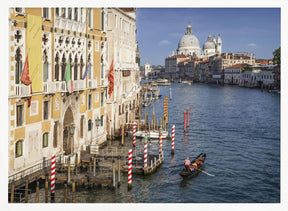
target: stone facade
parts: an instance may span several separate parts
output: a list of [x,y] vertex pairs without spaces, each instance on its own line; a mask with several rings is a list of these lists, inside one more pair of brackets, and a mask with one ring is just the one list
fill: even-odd
[[135,119],[135,112],[139,104],[140,96],[140,76],[139,65],[137,62],[137,51],[138,47],[136,39],[136,9],[132,8],[108,8],[108,27],[107,31],[108,43],[108,51],[107,58],[109,65],[114,61],[114,90],[110,97],[107,100],[107,133],[109,137],[119,134],[121,126],[132,121],[131,120]]
[[[105,103],[107,94],[107,78],[104,73],[108,68],[106,57],[106,44],[107,10],[103,8],[9,8],[9,89],[8,93],[9,115],[8,157],[9,161],[8,171],[9,175],[43,162],[46,159],[50,159],[52,154],[67,156],[72,156],[88,145],[101,143],[106,141],[106,116]],[[22,83],[20,79],[27,54],[29,63],[29,74],[32,84],[27,86]],[[69,62],[71,67],[71,77],[74,87],[74,93],[68,93],[64,76]],[[31,106],[27,105],[31,96]],[[87,69],[87,76],[83,76]]]

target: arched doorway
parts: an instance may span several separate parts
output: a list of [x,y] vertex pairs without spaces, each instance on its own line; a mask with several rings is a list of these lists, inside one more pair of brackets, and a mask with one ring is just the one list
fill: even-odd
[[71,131],[71,125],[73,128],[73,115],[72,111],[70,107],[69,106],[65,113],[64,117],[63,126],[63,150],[65,151],[65,155],[67,155],[71,154],[72,151],[73,153],[74,144],[73,142],[74,130],[72,134]]

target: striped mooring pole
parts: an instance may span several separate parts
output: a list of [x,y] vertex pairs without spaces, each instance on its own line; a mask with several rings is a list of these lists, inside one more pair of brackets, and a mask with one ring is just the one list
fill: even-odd
[[132,149],[129,149],[128,160],[128,189],[131,189],[132,187]]
[[148,144],[148,139],[146,135],[145,134],[144,141],[144,168],[145,170],[148,166],[147,155],[147,153],[148,149],[147,151],[148,146],[147,148]]
[[186,130],[186,112],[184,110],[184,133]]
[[136,122],[133,122],[133,147],[137,146],[136,145]]
[[187,127],[189,127],[189,108],[187,108]]
[[56,157],[54,153],[51,158],[51,199],[54,200],[55,194],[55,171]]
[[175,134],[175,125],[172,125],[172,136],[171,149],[171,154],[174,154],[174,148]]
[[162,155],[162,128],[160,128],[159,133],[159,155],[163,156]]

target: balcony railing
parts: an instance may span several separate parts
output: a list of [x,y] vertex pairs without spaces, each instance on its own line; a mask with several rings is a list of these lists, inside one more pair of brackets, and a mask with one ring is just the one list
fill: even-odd
[[56,86],[55,82],[54,82],[48,81],[50,82],[43,82],[43,92],[48,94],[53,93],[57,92],[56,91]]
[[86,87],[85,80],[76,80],[74,81],[73,82],[73,86],[74,90],[79,91],[80,90],[84,90]]
[[57,81],[52,83],[55,83],[55,92],[66,92],[67,90],[66,86],[66,82],[64,81]]
[[107,78],[102,78],[100,82],[101,82],[100,85],[100,87],[108,87],[109,84]]
[[21,84],[16,84],[16,96],[23,97],[27,97],[31,96],[30,86],[32,85],[25,86],[27,85]]
[[95,79],[89,79],[88,82],[88,88],[95,89],[97,88],[97,78]]

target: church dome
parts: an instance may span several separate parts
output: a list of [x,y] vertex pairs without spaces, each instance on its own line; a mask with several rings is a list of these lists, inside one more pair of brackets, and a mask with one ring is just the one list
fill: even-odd
[[189,24],[186,29],[185,35],[181,38],[178,44],[178,53],[181,54],[181,53],[186,54],[193,55],[193,53],[196,53],[198,55],[199,55],[201,50],[200,45],[198,38],[194,35],[193,34],[191,25]]
[[214,42],[212,41],[206,41],[203,46],[203,49],[215,49],[215,47],[216,47]]

